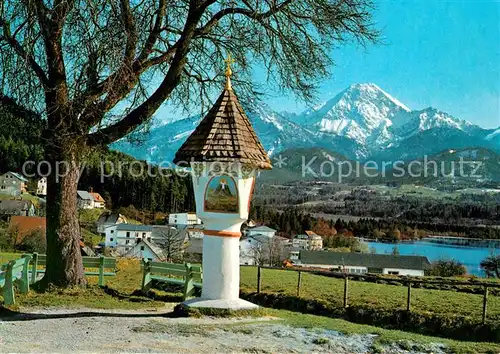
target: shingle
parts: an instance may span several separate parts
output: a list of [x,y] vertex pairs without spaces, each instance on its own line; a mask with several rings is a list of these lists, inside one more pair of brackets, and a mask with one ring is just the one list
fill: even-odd
[[225,89],[208,113],[195,130],[176,153],[174,164],[183,161],[210,162],[214,161],[231,162],[238,162],[262,169],[272,169],[271,161],[251,125],[249,120],[238,101],[237,97],[231,89]]

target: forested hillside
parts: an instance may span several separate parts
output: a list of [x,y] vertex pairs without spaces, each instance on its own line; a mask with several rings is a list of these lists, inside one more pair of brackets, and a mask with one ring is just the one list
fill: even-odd
[[[86,159],[79,183],[79,189],[88,190],[92,187],[94,191],[101,193],[108,203],[108,207],[116,209],[132,205],[141,210],[169,212],[194,210],[194,201],[190,192],[191,182],[190,177],[181,177],[170,171],[164,171],[160,173],[158,167],[149,165],[143,161],[138,161],[125,154],[105,149],[91,154]],[[28,161],[34,162],[29,164],[26,172],[30,174],[37,173],[36,167],[44,159],[43,140],[44,120],[33,113],[28,120],[19,118],[0,107],[0,174],[9,171],[16,171],[22,173],[22,166]],[[112,168],[115,173],[110,174]],[[42,170],[42,174],[46,172]]]
[[7,171],[16,171],[20,172],[23,165],[26,161],[40,161],[43,157],[43,149],[41,143],[41,134],[45,125],[44,121],[34,114],[29,116],[29,119],[21,119],[12,114],[10,114],[0,105],[0,173],[4,173]]

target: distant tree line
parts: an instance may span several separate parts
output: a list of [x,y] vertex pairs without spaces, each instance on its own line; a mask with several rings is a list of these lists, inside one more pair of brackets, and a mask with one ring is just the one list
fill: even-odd
[[472,226],[410,221],[397,219],[380,219],[362,218],[356,221],[345,221],[339,218],[335,220],[327,220],[321,217],[316,217],[296,207],[288,207],[283,210],[279,210],[270,205],[255,205],[251,209],[250,218],[254,220],[265,224],[278,230],[281,235],[288,237],[302,233],[306,230],[312,230],[323,236],[339,235],[361,237],[373,239],[380,239],[392,242],[397,242],[401,240],[411,240],[418,239],[429,234],[459,236],[483,239],[500,239],[500,229],[489,227]]

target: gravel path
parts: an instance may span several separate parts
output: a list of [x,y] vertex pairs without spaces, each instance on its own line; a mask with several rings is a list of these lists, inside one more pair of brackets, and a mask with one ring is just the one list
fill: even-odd
[[[31,310],[14,317],[0,318],[0,352],[57,352],[61,353],[90,352],[137,352],[146,353],[155,352],[178,353],[362,353],[371,353],[375,335],[358,335],[346,336],[331,330],[296,328],[281,324],[279,320],[271,318],[252,319],[218,318],[170,318],[166,316],[173,309],[169,306],[163,309],[148,311],[115,311],[88,309],[45,309]],[[424,352],[443,353],[442,348],[436,345],[422,349],[415,347],[409,350],[403,350],[398,344],[377,349],[385,353],[413,353]]]

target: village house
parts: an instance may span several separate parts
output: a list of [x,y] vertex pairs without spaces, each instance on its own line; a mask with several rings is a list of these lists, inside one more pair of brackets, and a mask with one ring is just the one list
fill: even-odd
[[152,261],[167,261],[167,256],[161,248],[153,242],[149,241],[146,239],[139,239],[139,241],[132,246],[127,253],[123,255],[124,257],[131,258],[146,259]]
[[418,276],[424,276],[424,272],[430,265],[429,259],[423,256],[399,256],[384,254],[361,253],[339,252],[313,251],[300,250],[299,260],[294,265],[313,268],[323,268],[336,271],[363,274],[367,273]]
[[309,250],[313,251],[318,250],[322,250],[323,248],[323,238],[319,235],[312,231],[305,231],[306,234],[309,238]]
[[296,235],[292,240],[292,247],[304,250],[308,250],[309,246],[309,237],[305,234],[298,234],[300,235]]
[[90,191],[89,193],[93,199],[93,208],[102,209],[106,208],[105,207],[105,203],[106,203],[102,196],[98,193]]
[[77,193],[77,200],[78,208],[83,209],[93,209],[94,207],[94,199],[89,192],[85,191],[78,190]]
[[99,217],[96,223],[97,231],[98,234],[105,235],[105,231],[108,227],[119,224],[124,223],[128,223],[128,222],[127,218],[123,215],[115,212],[105,211]]
[[256,234],[258,235],[245,236],[240,239],[240,264],[245,265],[253,265],[269,263],[270,258],[286,259],[287,249],[290,245],[290,240],[286,238],[278,236],[270,237],[264,234]]
[[143,239],[150,241],[152,240],[152,235],[153,227],[148,225],[139,225],[124,223],[111,226],[105,229],[105,247],[114,248],[121,255],[126,253],[138,242]]
[[245,236],[250,237],[259,235],[263,235],[267,237],[272,238],[274,237],[277,231],[271,228],[264,225],[260,225],[262,226],[258,226],[247,228],[245,231]]
[[201,224],[201,220],[197,217],[196,213],[174,213],[169,215],[168,223],[169,225],[173,225],[179,227],[185,227],[191,225],[199,225]]
[[188,234],[187,229],[177,229],[171,226],[165,225],[154,225],[156,226],[124,224],[122,223],[105,228],[106,237],[105,246],[114,248],[118,254],[124,257],[149,259],[155,261],[170,261],[181,258],[188,245]]
[[12,196],[19,196],[27,191],[26,190],[28,180],[21,175],[17,173],[13,172],[8,172],[0,176],[0,194],[6,194]]
[[21,200],[0,200],[0,216],[8,217],[15,216],[35,216],[36,212],[35,206],[31,201]]
[[93,192],[92,190],[89,192],[81,190],[77,190],[77,201],[79,209],[101,209],[105,208],[105,201],[102,196],[98,193]]
[[47,179],[48,178],[44,177],[37,181],[37,188],[36,195],[40,197],[45,197],[47,194]]
[[312,251],[319,250],[323,249],[323,241],[322,237],[311,231],[306,231],[305,234],[300,234],[295,236],[292,240],[292,247],[296,249],[308,250]]

